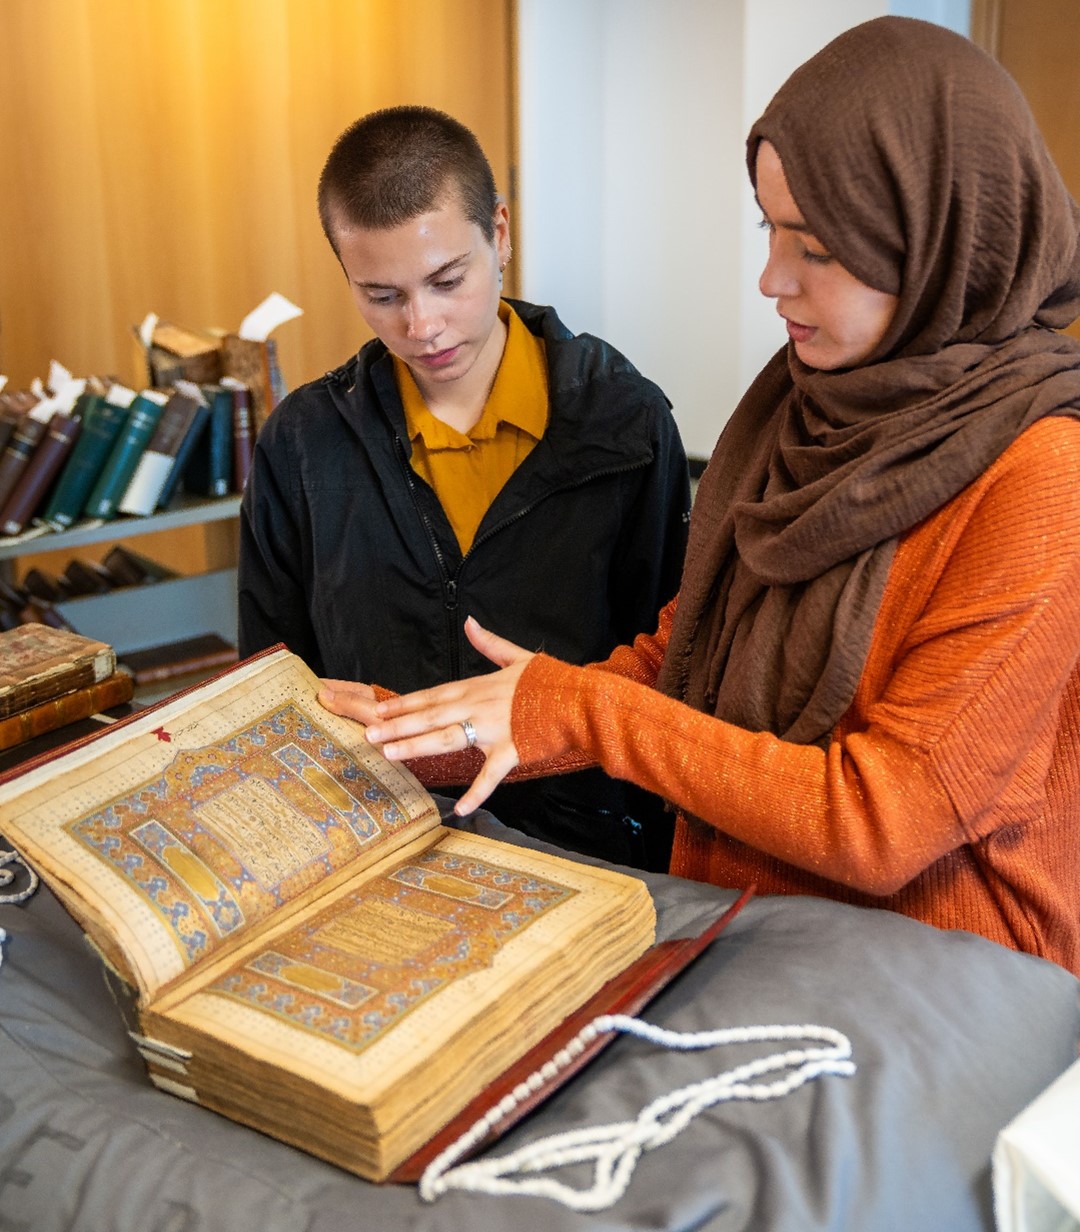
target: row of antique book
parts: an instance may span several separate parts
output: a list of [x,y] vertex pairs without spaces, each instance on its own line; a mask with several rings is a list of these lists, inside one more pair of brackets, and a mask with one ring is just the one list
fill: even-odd
[[0,631],[32,623],[75,631],[69,620],[58,609],[57,605],[89,595],[100,595],[129,586],[142,586],[179,577],[172,569],[120,543],[115,543],[99,561],[88,561],[82,557],[74,557],[56,574],[38,564],[29,569],[18,584],[0,577]]
[[55,606],[77,598],[174,578],[178,575],[160,563],[120,543],[110,547],[100,562],[76,557],[69,560],[62,571],[54,573],[40,566],[31,567],[17,584],[0,577],[0,630],[7,630],[24,623],[44,623],[56,628],[73,629],[70,623]]
[[111,520],[122,514],[145,516],[167,507],[180,491],[206,498],[242,491],[250,466],[254,440],[251,390],[228,376],[213,385],[180,380],[171,388],[146,388],[137,392],[115,382],[92,377],[84,382],[70,382],[60,394],[27,391],[0,392],[0,536],[17,536],[32,524],[59,531],[85,519]]

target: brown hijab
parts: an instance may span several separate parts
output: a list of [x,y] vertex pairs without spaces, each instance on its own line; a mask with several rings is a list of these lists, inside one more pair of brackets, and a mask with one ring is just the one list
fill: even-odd
[[1047,414],[1080,414],[1080,342],[1054,332],[1080,315],[1080,210],[1063,185],[1019,89],[998,63],[960,35],[915,19],[885,17],[859,25],[837,38],[790,77],[748,134],[747,161],[753,181],[758,143],[767,139],[779,154],[792,195],[814,234],[842,265],[867,285],[900,297],[895,316],[877,349],[856,368],[827,372],[804,366],[790,346],[773,358],[748,390],[723,433],[699,487],[677,614],[659,686],[694,706],[751,730],[768,730],[791,742],[824,744],[855,695],[898,537],[933,513],[982,473],[1028,425]]

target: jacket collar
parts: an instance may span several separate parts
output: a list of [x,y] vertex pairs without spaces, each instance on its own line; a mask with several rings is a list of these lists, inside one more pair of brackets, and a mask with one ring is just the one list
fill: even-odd
[[[544,338],[548,366],[550,413],[548,431],[530,456],[530,468],[562,476],[612,472],[646,464],[652,459],[652,415],[642,413],[643,399],[659,406],[665,400],[661,391],[641,377],[636,368],[610,344],[589,334],[573,335],[552,308],[512,299],[508,301],[531,332]],[[381,431],[371,415],[370,401],[377,403],[383,421],[401,440],[408,455],[411,451],[405,416],[394,375],[392,356],[377,338],[367,343],[353,359],[324,378],[341,414],[362,438]]]

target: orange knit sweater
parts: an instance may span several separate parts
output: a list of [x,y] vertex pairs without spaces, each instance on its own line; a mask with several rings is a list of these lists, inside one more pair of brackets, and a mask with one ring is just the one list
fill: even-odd
[[902,539],[895,556],[860,685],[827,750],[746,731],[687,707],[653,690],[676,604],[664,611],[658,632],[617,650],[607,662],[580,669],[538,654],[525,669],[513,699],[513,735],[526,772],[575,763],[570,750],[675,802],[679,810],[671,872],[732,887],[755,882],[760,893],[813,894],[896,910],[939,927],[965,929],[1080,969],[1080,420],[1047,417],[1028,429],[982,477]]

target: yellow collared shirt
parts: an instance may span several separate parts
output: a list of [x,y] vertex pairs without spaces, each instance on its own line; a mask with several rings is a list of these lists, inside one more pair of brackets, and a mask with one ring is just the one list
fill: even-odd
[[545,433],[549,412],[546,356],[543,340],[533,335],[505,301],[500,304],[499,313],[508,331],[502,359],[481,417],[466,435],[433,416],[406,364],[394,356],[394,369],[412,448],[411,464],[415,472],[432,487],[447,515],[463,554],[469,551],[482,518],[503,486]]

